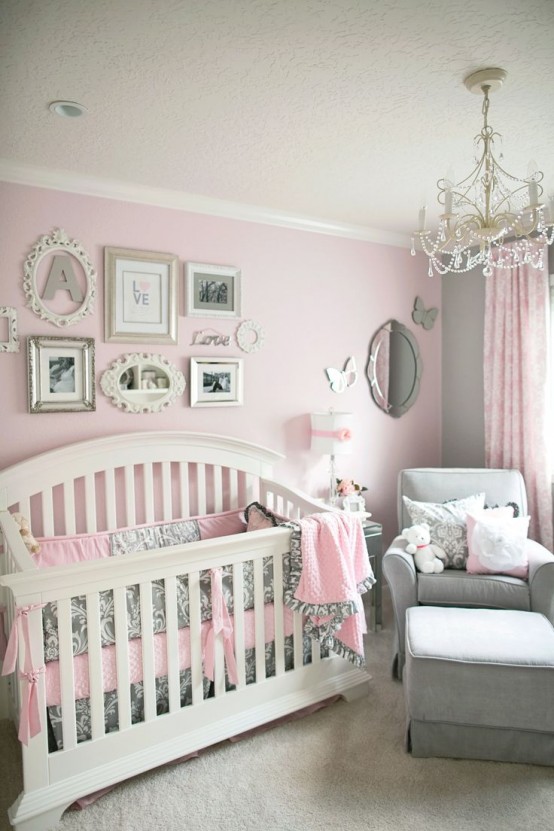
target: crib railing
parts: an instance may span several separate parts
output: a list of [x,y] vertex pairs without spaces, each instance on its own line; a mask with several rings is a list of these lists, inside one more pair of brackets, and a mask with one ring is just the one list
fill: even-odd
[[[36,694],[43,729],[29,743],[26,756],[28,767],[36,788],[77,773],[85,773],[98,756],[100,743],[113,743],[114,758],[121,750],[126,731],[142,731],[146,736],[165,721],[166,715],[157,715],[156,709],[154,636],[152,624],[152,582],[164,579],[166,595],[166,637],[169,701],[169,716],[195,709],[192,723],[199,722],[199,709],[216,708],[225,697],[238,696],[249,687],[245,673],[246,625],[243,604],[243,575],[245,564],[252,561],[254,566],[255,687],[266,682],[265,648],[268,639],[275,643],[275,679],[285,674],[285,611],[283,607],[283,557],[289,550],[290,529],[279,528],[218,540],[209,540],[171,548],[60,568],[32,569],[3,576],[1,581],[13,594],[15,606],[32,608],[28,615],[29,644],[21,637],[19,643],[19,664],[22,668],[28,661],[24,651],[30,647],[32,667],[37,671]],[[236,658],[237,679],[231,690],[226,682],[229,671],[222,632],[214,633],[213,698],[205,699],[203,687],[203,644],[205,637],[201,620],[200,572],[207,568],[214,570],[229,565],[233,573],[233,647]],[[45,726],[46,700],[41,605],[57,602],[63,753],[50,753],[49,773],[40,765],[33,771],[32,757],[43,758],[49,751]],[[90,682],[91,741],[79,742],[75,714],[75,688],[71,600],[82,592],[86,585],[86,616],[88,635],[88,670]],[[115,617],[115,645],[117,672],[118,732],[106,734],[104,730],[104,695],[99,594],[109,589],[113,590]],[[141,653],[145,711],[139,724],[131,724],[129,643],[127,627],[126,586],[140,585]],[[190,663],[192,707],[183,707],[180,702],[176,580],[183,575],[187,576],[190,602]],[[294,670],[304,665],[302,619],[294,613],[292,627],[294,650]],[[274,600],[268,616],[264,595],[263,564],[266,557],[272,558],[274,574]],[[16,705],[28,697],[28,679],[20,680]],[[320,661],[320,647],[314,641],[311,658],[314,665]],[[269,621],[272,635],[266,635]],[[237,733],[242,728],[238,718]]]

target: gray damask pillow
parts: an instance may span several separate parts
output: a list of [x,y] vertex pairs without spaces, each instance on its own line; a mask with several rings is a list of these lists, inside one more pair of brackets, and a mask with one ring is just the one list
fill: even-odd
[[477,510],[484,508],[485,494],[481,493],[465,498],[444,503],[431,503],[414,501],[403,495],[403,500],[413,524],[427,523],[430,528],[431,542],[443,548],[446,554],[445,568],[464,569],[468,555],[466,518],[468,513]]

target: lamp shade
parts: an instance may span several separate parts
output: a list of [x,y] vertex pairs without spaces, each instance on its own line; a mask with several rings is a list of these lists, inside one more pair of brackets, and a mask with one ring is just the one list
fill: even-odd
[[311,449],[323,455],[346,455],[352,453],[352,437],[351,426],[353,413],[330,411],[332,412],[311,413]]

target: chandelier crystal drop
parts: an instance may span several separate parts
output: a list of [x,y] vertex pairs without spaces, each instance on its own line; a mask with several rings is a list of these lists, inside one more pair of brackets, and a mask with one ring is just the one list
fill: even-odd
[[426,208],[422,207],[419,213],[419,229],[413,233],[411,254],[416,255],[416,240],[429,259],[429,275],[466,272],[481,264],[485,276],[491,276],[493,266],[511,270],[523,263],[539,269],[543,268],[543,246],[552,244],[554,237],[554,194],[550,194],[548,207],[541,199],[544,193],[542,185],[543,173],[537,170],[530,170],[527,179],[519,178],[507,172],[500,163],[503,154],[495,155],[495,146],[501,145],[502,137],[488,124],[489,94],[502,86],[507,74],[503,69],[493,68],[474,72],[463,81],[469,91],[483,94],[483,125],[479,134],[475,137],[476,165],[469,175],[456,184],[446,177],[438,181],[438,202],[445,210],[439,217],[439,227],[434,237],[426,228]]

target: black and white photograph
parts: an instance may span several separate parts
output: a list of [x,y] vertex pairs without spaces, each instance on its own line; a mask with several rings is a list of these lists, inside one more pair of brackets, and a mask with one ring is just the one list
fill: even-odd
[[186,283],[187,305],[186,312],[188,316],[207,317],[235,318],[240,316],[241,292],[240,282],[242,277],[239,269],[231,266],[223,266],[194,263],[186,263]]
[[49,357],[49,387],[51,393],[75,393],[75,357]]
[[191,407],[204,406],[239,406],[243,404],[243,361],[239,358],[205,359],[191,358],[190,383]]

